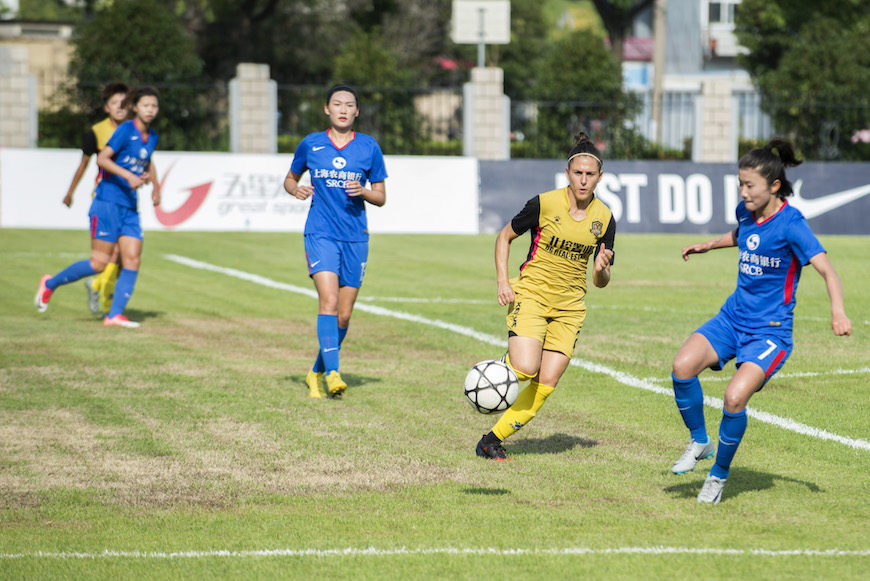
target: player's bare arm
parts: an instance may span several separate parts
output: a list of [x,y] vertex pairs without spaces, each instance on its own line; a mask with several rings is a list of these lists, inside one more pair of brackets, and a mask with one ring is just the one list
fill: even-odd
[[810,263],[824,279],[831,304],[831,324],[834,334],[838,336],[847,336],[851,334],[851,322],[845,313],[844,300],[841,279],[832,265],[829,260],[826,253],[821,252],[810,259]]
[[74,193],[87,167],[91,156],[83,154],[79,165],[74,175],[70,186],[67,193],[63,199],[63,204],[71,208]]
[[610,281],[610,268],[612,259],[614,254],[613,251],[606,248],[604,243],[602,243],[593,265],[593,283],[596,287],[601,288],[605,287]]
[[509,282],[508,267],[510,249],[510,245],[518,236],[513,230],[509,222],[501,231],[497,237],[495,247],[495,263],[497,279],[497,297],[500,305],[505,306],[511,303],[515,300],[515,294]]
[[156,167],[152,161],[149,165],[149,169],[148,173],[150,178],[150,182],[152,186],[152,202],[155,207],[159,206],[161,199],[161,189],[157,174]]
[[355,197],[361,196],[366,201],[376,206],[383,206],[386,200],[385,181],[378,182],[371,184],[371,189],[367,189],[363,187],[361,182],[354,180],[346,182],[346,191],[349,197]]
[[292,195],[298,199],[303,201],[313,195],[313,186],[307,186],[299,185],[299,181],[303,175],[297,174],[290,170],[285,178],[284,185],[285,191]]
[[722,248],[733,247],[737,245],[736,230],[735,230],[709,241],[695,244],[687,246],[682,249],[682,256],[684,261],[689,260],[689,255],[705,253],[710,250]]

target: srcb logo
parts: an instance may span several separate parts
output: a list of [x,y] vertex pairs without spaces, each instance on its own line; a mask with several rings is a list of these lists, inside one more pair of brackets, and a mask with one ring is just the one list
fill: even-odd
[[748,238],[746,243],[749,250],[756,250],[758,247],[760,242],[760,238],[758,234],[751,234]]
[[332,163],[335,168],[340,170],[344,168],[346,165],[346,160],[342,157],[338,156],[338,157],[333,158]]

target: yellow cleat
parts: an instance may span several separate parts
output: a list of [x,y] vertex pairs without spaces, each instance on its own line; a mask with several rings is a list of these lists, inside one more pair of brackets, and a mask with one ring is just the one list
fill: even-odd
[[340,397],[346,389],[347,385],[342,379],[338,371],[331,371],[326,376],[326,382],[329,395],[334,398]]
[[314,372],[313,370],[308,372],[305,381],[309,389],[309,398],[322,398],[326,397],[323,385],[323,379],[325,374],[321,372]]

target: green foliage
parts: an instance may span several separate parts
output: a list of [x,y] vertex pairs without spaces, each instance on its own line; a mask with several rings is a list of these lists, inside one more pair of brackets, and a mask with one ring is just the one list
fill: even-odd
[[[80,9],[71,2],[64,2],[56,0],[19,0],[18,5],[19,6],[17,18],[24,20],[70,21],[74,21],[80,19],[82,14]],[[2,9],[2,4],[0,4],[0,9]]]
[[[160,136],[160,148],[171,150],[212,150],[225,140],[226,126],[211,116],[215,114],[214,103],[224,97],[225,89],[207,84],[202,75],[202,62],[196,54],[194,42],[184,29],[179,18],[165,7],[161,0],[118,0],[96,11],[93,18],[78,23],[73,41],[74,51],[68,70],[78,83],[62,91],[64,105],[54,119],[73,122],[77,117],[70,111],[85,110],[93,121],[101,117],[100,89],[107,81],[120,80],[131,86],[152,85],[161,90],[160,112],[153,126]],[[42,135],[48,143],[79,147],[80,137],[71,142],[66,141],[69,134],[81,135],[85,127],[72,128],[61,124],[46,128]],[[49,111],[40,114],[50,116]]]
[[810,159],[867,159],[865,150],[852,144],[851,138],[856,131],[870,127],[870,14],[861,0],[844,0],[840,2],[744,0],[736,16],[736,33],[739,41],[750,51],[740,58],[764,96],[762,107],[771,117],[778,132],[793,139]]
[[627,123],[636,113],[639,103],[635,95],[622,90],[621,65],[606,48],[602,38],[589,29],[569,33],[547,47],[531,95],[536,101],[537,117],[536,122],[516,127],[533,145],[538,158],[562,158],[574,143],[574,136],[580,131],[584,131],[606,149],[605,156],[612,159],[626,157],[639,138]]

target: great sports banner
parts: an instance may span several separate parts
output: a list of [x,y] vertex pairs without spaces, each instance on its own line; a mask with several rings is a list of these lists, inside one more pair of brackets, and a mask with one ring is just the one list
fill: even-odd
[[[645,232],[725,233],[735,227],[734,209],[739,201],[736,163],[712,163],[635,161],[605,161],[604,174],[595,193],[610,207],[617,222],[617,232]],[[870,234],[870,163],[808,163],[786,170],[796,192],[788,201],[803,212],[816,234]],[[532,196],[567,184],[564,160],[512,160],[495,162],[480,161],[481,232],[497,231],[512,218]]]
[[[450,157],[385,156],[389,174],[385,207],[368,207],[369,229],[374,233],[470,233],[498,231],[534,195],[566,184],[563,160],[478,161],[472,158]],[[302,232],[310,202],[300,202],[283,191],[283,181],[293,156],[214,153],[157,152],[154,156],[164,197],[159,209],[151,205],[149,188],[140,190],[140,213],[145,230],[266,231]],[[735,163],[700,164],[691,162],[605,161],[605,171],[596,193],[612,209],[620,232],[722,233],[734,228],[734,208],[739,200]],[[76,191],[72,209],[61,204],[82,154],[77,150],[25,149],[0,148],[0,227],[51,228],[85,228],[97,166],[92,160]],[[796,191],[790,202],[802,211],[816,233],[870,235],[870,163],[807,163],[787,171]]]
[[[310,201],[300,201],[284,192],[283,183],[293,155],[259,155],[212,153],[156,152],[153,158],[162,188],[162,203],[156,208],[152,205],[150,186],[139,190],[139,208],[144,230],[225,231],[279,231],[302,232]],[[421,157],[387,156],[387,204],[381,207],[368,206],[369,230],[374,233],[450,233],[473,234],[478,232],[478,166],[475,159],[455,157]],[[16,149],[0,149],[0,226],[31,228],[85,228],[96,172],[95,158],[91,160],[86,173],[77,187],[71,209],[64,206],[62,201],[81,158],[78,150]]]

